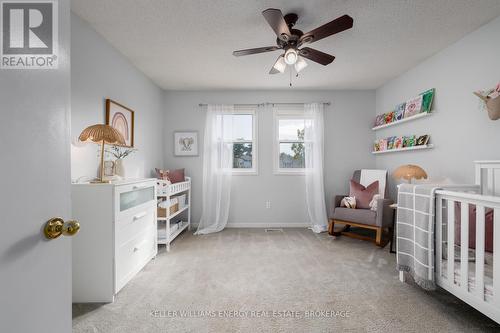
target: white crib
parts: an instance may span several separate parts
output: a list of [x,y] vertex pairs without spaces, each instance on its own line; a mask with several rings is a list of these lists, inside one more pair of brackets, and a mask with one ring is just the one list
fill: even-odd
[[[495,189],[500,187],[496,185],[496,180],[500,182],[500,177],[495,177],[496,173],[500,171],[500,161],[476,161],[476,183],[479,187],[480,191],[476,193],[441,190],[436,191],[436,247],[436,254],[435,271],[437,284],[500,324],[500,195]],[[475,231],[475,243],[473,234]]]

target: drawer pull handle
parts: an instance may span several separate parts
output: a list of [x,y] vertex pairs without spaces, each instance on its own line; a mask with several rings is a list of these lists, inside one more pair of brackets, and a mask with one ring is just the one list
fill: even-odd
[[140,250],[146,242],[147,241],[143,241],[141,242],[134,247],[133,252],[136,252]]
[[136,221],[146,216],[148,214],[145,212],[138,214],[133,217],[133,220]]
[[138,190],[147,188],[147,186],[133,186],[133,190]]

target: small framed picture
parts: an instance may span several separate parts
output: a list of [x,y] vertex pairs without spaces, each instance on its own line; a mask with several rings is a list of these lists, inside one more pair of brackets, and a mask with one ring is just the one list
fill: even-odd
[[174,156],[198,156],[199,143],[198,140],[198,131],[179,131],[174,133]]
[[115,164],[113,161],[107,160],[109,161],[104,161],[104,176],[113,176],[114,174],[114,168]]
[[125,147],[134,147],[134,111],[110,99],[106,99],[106,125],[109,125],[114,128],[121,133],[124,138],[125,142]]

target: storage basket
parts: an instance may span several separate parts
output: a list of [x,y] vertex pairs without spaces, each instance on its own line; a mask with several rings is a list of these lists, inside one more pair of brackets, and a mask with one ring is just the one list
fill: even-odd
[[183,195],[178,195],[176,198],[178,199],[179,207],[179,209],[183,209],[186,205],[186,194],[181,194]]
[[[166,217],[166,208],[157,207],[157,217]],[[179,205],[180,204],[176,203],[175,204],[169,207],[170,213],[169,215],[173,215],[175,213],[179,210]]]

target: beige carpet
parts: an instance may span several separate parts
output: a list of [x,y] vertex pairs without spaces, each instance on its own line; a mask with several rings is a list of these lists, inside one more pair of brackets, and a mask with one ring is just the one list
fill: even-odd
[[194,236],[186,232],[174,243],[169,254],[162,247],[156,260],[147,265],[117,296],[115,303],[103,305],[77,304],[73,306],[73,332],[255,332],[336,332],[340,331],[363,332],[466,332],[499,331],[500,326],[445,291],[425,292],[415,286],[400,283],[395,268],[395,255],[389,253],[388,247],[380,249],[370,243],[347,238],[334,239],[326,234],[317,235],[305,229],[286,229],[282,232],[266,232],[261,229],[227,229],[221,233],[205,236]]

